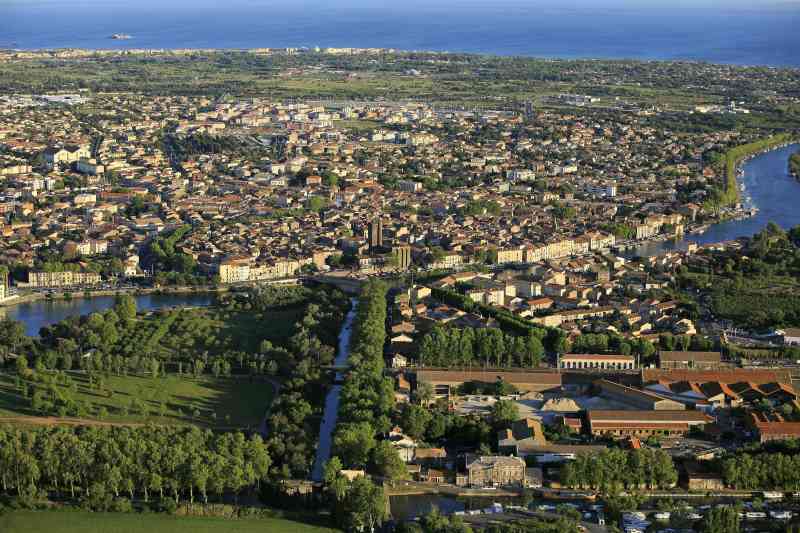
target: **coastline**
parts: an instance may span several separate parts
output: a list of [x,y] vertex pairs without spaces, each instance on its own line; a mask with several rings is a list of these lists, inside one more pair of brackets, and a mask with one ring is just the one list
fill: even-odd
[[707,64],[742,68],[759,67],[800,69],[800,64],[779,62],[724,60],[713,58],[701,58],[688,56],[638,57],[634,54],[569,54],[489,50],[470,50],[457,48],[417,48],[404,46],[388,47],[350,47],[344,46],[310,47],[305,45],[287,46],[242,46],[218,47],[144,46],[136,48],[124,46],[134,37],[118,39],[107,37],[115,45],[90,47],[82,46],[52,46],[20,47],[17,42],[0,43],[0,63],[5,60],[36,59],[71,59],[108,57],[187,56],[198,54],[248,54],[258,56],[281,56],[314,54],[323,55],[360,55],[365,56],[427,54],[455,56],[466,55],[494,58],[519,58],[552,62],[587,61],[604,61],[646,63],[678,63],[690,65]]

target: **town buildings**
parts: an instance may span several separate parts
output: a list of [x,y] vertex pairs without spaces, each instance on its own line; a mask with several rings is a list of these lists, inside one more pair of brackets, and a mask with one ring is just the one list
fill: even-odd
[[782,340],[785,345],[791,345],[796,346],[800,345],[800,328],[785,328],[783,331]]
[[90,272],[56,271],[58,272],[29,272],[27,286],[33,288],[49,287],[56,288],[99,284],[101,281],[101,274]]
[[[114,243],[104,252],[77,255],[125,261],[134,253],[140,257],[140,272],[156,276],[148,262],[147,245],[155,234],[166,235],[185,224],[193,228],[177,246],[197,264],[196,274],[225,283],[247,283],[297,275],[299,265],[313,264],[317,270],[342,269],[341,257],[365,272],[416,267],[458,270],[471,263],[521,265],[566,260],[608,251],[618,238],[607,226],[610,221],[625,227],[647,226],[647,237],[682,224],[676,203],[665,201],[639,165],[646,162],[630,148],[645,144],[656,150],[691,152],[694,145],[729,142],[730,138],[715,133],[686,140],[643,126],[639,130],[606,118],[590,126],[568,111],[541,111],[529,125],[515,111],[480,114],[437,111],[433,106],[411,106],[390,102],[340,108],[255,98],[213,103],[204,98],[150,97],[134,94],[113,94],[54,101],[19,98],[0,102],[1,145],[14,155],[0,161],[0,212],[29,216],[33,198],[45,199],[36,215],[53,231],[35,234],[21,223],[3,224],[5,240],[0,246],[0,260],[33,265],[49,243],[103,241]],[[266,147],[280,147],[279,157],[249,158],[235,153],[200,153],[176,163],[160,144],[149,141],[174,117],[180,117],[170,134],[181,140],[202,133],[228,138],[251,131]],[[59,107],[90,99],[106,135],[100,140],[83,133],[85,124]],[[477,142],[470,133],[476,124],[486,124],[501,131],[522,127],[521,136],[490,143]],[[560,307],[552,317],[534,317],[550,326],[612,311]],[[546,284],[519,283],[521,298],[562,296]],[[363,135],[341,126],[343,120],[370,120],[377,126]],[[588,185],[574,193],[559,192],[564,180],[578,180]],[[463,175],[463,186],[434,188],[430,184]],[[524,188],[540,177],[552,181],[546,191]],[[573,156],[576,149],[602,159],[589,164]],[[554,218],[555,205],[575,212],[575,218]],[[497,296],[475,295],[476,301],[502,306]],[[684,167],[687,181],[701,174],[695,163]],[[619,205],[627,205],[637,216],[618,217]],[[409,133],[392,131],[395,124],[419,126]],[[46,125],[41,134],[28,135],[30,124]],[[545,307],[534,302],[528,309],[534,316]],[[129,109],[133,118],[115,115],[117,109]],[[248,256],[250,265],[232,264]],[[672,179],[662,184],[668,189],[676,187]],[[42,160],[40,168],[29,163]]]
[[601,396],[605,397],[630,406],[636,409],[647,410],[657,410],[676,411],[685,409],[685,405],[677,401],[656,394],[650,391],[630,387],[604,379],[600,379],[593,384],[599,389]]
[[800,422],[790,421],[786,421],[781,417],[771,420],[764,415],[756,412],[751,412],[748,416],[749,427],[755,431],[757,439],[762,443],[778,440],[792,440],[800,438]]

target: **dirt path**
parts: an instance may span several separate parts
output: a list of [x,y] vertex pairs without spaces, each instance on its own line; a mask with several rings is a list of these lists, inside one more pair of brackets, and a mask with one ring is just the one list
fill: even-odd
[[63,425],[76,426],[115,426],[142,427],[148,425],[144,423],[126,422],[115,422],[76,418],[45,417],[25,416],[20,416],[16,417],[0,417],[0,424],[6,423],[13,424],[25,424],[43,426]]
[[267,408],[261,423],[259,426],[259,432],[265,439],[268,435],[268,419],[271,412],[273,406],[279,394],[281,386],[281,383],[275,380],[268,378],[266,378],[267,383],[271,385],[273,389],[273,395],[271,400]]
[[[169,427],[186,427],[195,426],[206,430],[206,426],[184,423],[167,424],[152,422],[118,422],[76,418],[45,417],[27,416],[18,416],[16,417],[0,417],[0,425],[7,424],[42,426],[54,426],[58,425],[71,426],[119,427],[144,427],[150,425]],[[214,426],[209,428],[218,431],[245,431],[249,428],[242,426]]]

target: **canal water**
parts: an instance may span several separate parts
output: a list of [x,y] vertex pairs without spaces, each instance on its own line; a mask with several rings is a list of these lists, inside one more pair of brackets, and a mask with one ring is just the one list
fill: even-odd
[[395,495],[389,497],[390,511],[393,519],[400,521],[412,520],[427,514],[435,507],[442,513],[449,515],[459,511],[482,510],[488,508],[494,503],[499,503],[504,506],[511,505],[524,506],[535,501],[531,498],[502,496],[498,497],[486,496],[457,497],[452,495],[442,494],[421,494],[417,495]]
[[738,238],[751,236],[760,231],[770,222],[774,222],[786,230],[800,224],[800,206],[794,203],[800,199],[800,181],[790,175],[788,168],[789,157],[800,149],[800,144],[794,144],[761,154],[749,160],[742,165],[743,174],[738,183],[744,185],[744,190],[740,190],[743,206],[759,208],[759,212],[755,216],[740,220],[727,221],[712,225],[707,231],[701,234],[688,234],[681,240],[675,241],[649,242],[628,251],[625,255],[647,257],[673,250],[685,250],[690,241],[701,245],[734,240]]
[[[0,307],[0,318],[6,317],[23,322],[28,336],[37,336],[41,328],[58,322],[68,317],[76,315],[84,315],[108,309],[114,306],[115,296],[97,296],[88,298],[74,298],[70,300],[53,300],[45,299],[22,303],[7,307]],[[215,295],[211,293],[174,293],[172,294],[156,294],[134,295],[139,311],[148,311],[168,307],[190,307],[207,306],[214,302]]]
[[[390,496],[390,510],[393,519],[400,521],[404,521],[409,520],[426,515],[435,507],[443,514],[449,515],[459,511],[466,511],[466,502],[455,497],[443,495],[407,495],[403,496]],[[492,503],[491,500],[486,500],[484,507],[488,507]]]
[[[334,383],[326,398],[322,422],[320,427],[319,442],[312,471],[312,481],[322,481],[324,466],[330,458],[331,454],[333,432],[336,425],[340,400],[341,385]],[[351,298],[351,308],[346,317],[339,336],[338,353],[334,363],[335,367],[342,367],[346,365],[350,352],[350,340],[358,303],[355,298]],[[336,374],[337,383],[344,377],[341,371]]]

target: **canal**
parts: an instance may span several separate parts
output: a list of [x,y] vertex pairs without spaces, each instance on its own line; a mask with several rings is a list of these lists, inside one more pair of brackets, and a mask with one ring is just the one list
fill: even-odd
[[412,520],[427,514],[435,507],[443,514],[451,515],[456,512],[485,509],[495,503],[499,503],[505,506],[510,505],[525,506],[531,500],[530,498],[502,496],[498,497],[485,496],[481,497],[460,497],[444,494],[420,494],[416,495],[394,495],[389,497],[390,511],[393,519],[400,521]]
[[[331,455],[332,439],[336,424],[340,400],[341,388],[340,382],[344,377],[342,371],[337,371],[335,379],[335,383],[327,395],[319,435],[319,442],[312,471],[312,481],[322,481],[324,467]],[[350,351],[350,340],[358,303],[355,298],[351,298],[351,308],[346,317],[339,336],[338,353],[333,364],[337,367],[343,367],[347,365]]]
[[[23,322],[28,336],[37,336],[41,328],[58,322],[70,316],[83,315],[105,310],[114,306],[115,296],[97,296],[88,298],[73,298],[69,300],[58,300],[44,299],[21,303],[6,307],[0,307],[0,318],[6,317]],[[154,294],[134,295],[139,311],[148,311],[168,307],[188,307],[207,306],[214,302],[215,295],[211,293],[173,293],[171,294]]]
[[793,203],[800,197],[800,181],[789,174],[788,167],[788,158],[800,148],[800,144],[794,144],[761,154],[742,164],[743,174],[738,182],[745,187],[740,191],[743,205],[748,208],[753,207],[760,209],[755,216],[740,220],[731,220],[712,225],[707,231],[701,234],[688,234],[681,240],[675,241],[649,242],[628,251],[625,255],[647,257],[673,250],[685,250],[690,241],[701,245],[734,240],[738,238],[751,236],[761,230],[770,222],[774,222],[785,229],[800,225],[800,208]]

